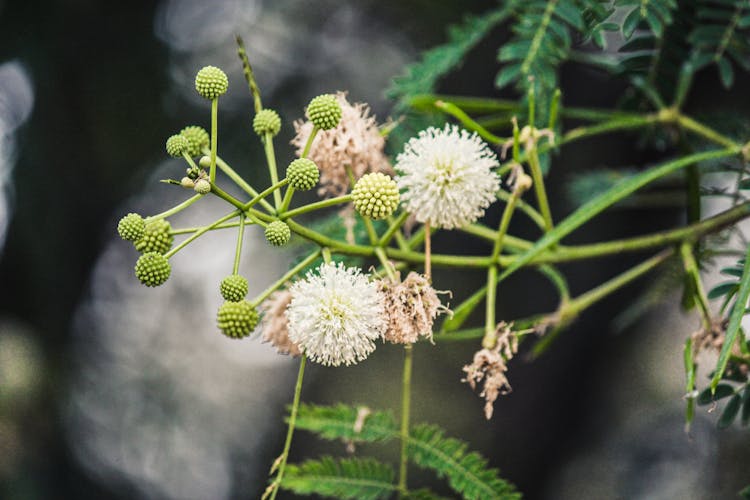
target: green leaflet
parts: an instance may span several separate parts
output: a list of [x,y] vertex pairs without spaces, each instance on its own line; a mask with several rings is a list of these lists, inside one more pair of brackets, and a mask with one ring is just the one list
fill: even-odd
[[451,26],[448,31],[448,41],[425,52],[420,61],[407,66],[404,74],[394,78],[386,93],[388,98],[399,100],[398,108],[402,110],[407,107],[412,97],[421,94],[433,92],[438,80],[452,69],[460,65],[465,55],[497,25],[508,17],[511,12],[510,8],[502,8],[481,16],[467,15],[460,24]]
[[488,469],[486,459],[475,452],[468,452],[466,443],[453,438],[445,437],[443,431],[436,426],[428,424],[422,424],[413,427],[409,444],[409,455],[418,466],[434,470],[439,477],[446,477],[451,487],[466,499],[478,500],[482,499],[519,499],[520,495],[511,484],[500,478],[496,469]]
[[729,316],[729,322],[726,333],[724,342],[711,383],[712,392],[715,391],[723,375],[730,357],[731,351],[741,327],[741,322],[746,310],[746,306],[750,297],[750,247],[748,247],[742,276],[740,282],[740,286],[735,303],[732,305]]
[[299,465],[288,464],[281,487],[299,494],[315,494],[334,497],[341,499],[364,500],[375,500],[383,498],[389,498],[396,489],[394,482],[394,472],[391,466],[370,458],[336,459],[322,456],[320,460],[309,460]]
[[[445,437],[443,430],[434,425],[421,424],[412,427],[408,444],[409,458],[418,466],[434,470],[438,476],[447,478],[451,487],[466,499],[483,499],[487,498],[512,499],[520,498],[513,485],[499,477],[497,470],[488,468],[487,460],[478,453],[468,451],[466,443],[453,438]],[[400,438],[400,432],[390,412],[374,411],[362,420],[360,433],[354,431],[361,409],[341,404],[334,406],[307,405],[300,406],[297,418],[297,428],[317,433],[326,439],[337,439],[361,441],[383,441]],[[336,476],[343,466],[330,459],[324,459],[319,462],[314,461],[307,473],[296,467],[294,474],[305,478],[303,483],[294,483],[295,488],[313,488],[310,479],[315,472],[315,481],[324,482],[327,489],[337,487],[347,480],[365,480],[362,470],[354,470],[360,476],[352,477],[354,473],[340,478]],[[411,492],[414,498],[435,498],[426,492]],[[378,481],[378,494],[386,490],[382,488],[386,482],[383,475]],[[309,493],[326,494],[319,490],[308,489]],[[290,479],[286,476],[281,486],[286,487]],[[365,484],[354,481],[356,485]],[[301,489],[294,490],[303,493]],[[381,498],[376,496],[367,498]]]

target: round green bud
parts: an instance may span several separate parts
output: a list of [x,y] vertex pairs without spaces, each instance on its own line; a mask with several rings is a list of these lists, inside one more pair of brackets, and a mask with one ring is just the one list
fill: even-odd
[[194,181],[188,177],[183,177],[180,183],[183,188],[189,189],[193,189],[195,185]]
[[134,242],[135,247],[139,252],[144,253],[155,252],[160,254],[164,254],[171,248],[174,238],[173,234],[170,234],[171,226],[169,222],[163,219],[158,219],[146,223],[143,235],[139,239]]
[[168,138],[166,142],[166,150],[169,155],[173,157],[181,157],[183,154],[188,152],[190,145],[188,140],[182,135],[173,135]]
[[341,106],[335,96],[331,94],[324,94],[316,97],[311,100],[307,108],[307,115],[311,122],[318,128],[322,130],[327,130],[335,128],[338,124],[341,118],[342,114]]
[[277,220],[270,223],[265,230],[265,236],[268,242],[275,246],[283,246],[289,242],[291,235],[291,231],[288,225],[281,221]]
[[220,284],[220,291],[221,295],[226,301],[233,302],[238,302],[243,300],[247,295],[249,286],[247,279],[242,276],[234,274],[224,278]]
[[170,275],[171,271],[170,265],[166,257],[159,253],[155,252],[147,252],[138,259],[135,266],[135,274],[142,284],[151,287],[159,286],[166,282]]
[[320,173],[318,167],[312,160],[304,158],[300,158],[291,162],[287,169],[286,175],[289,181],[289,185],[295,189],[301,191],[311,190],[318,182]]
[[208,132],[203,128],[199,126],[187,126],[180,131],[180,135],[184,136],[189,141],[188,155],[192,157],[200,155],[203,149],[209,147],[210,138]]
[[240,338],[247,337],[258,324],[259,317],[258,313],[252,305],[247,300],[242,300],[237,302],[226,302],[219,307],[217,315],[217,320],[218,326],[224,335],[231,338]]
[[211,158],[208,156],[204,155],[199,159],[199,163],[198,164],[201,168],[206,169],[210,168],[211,162]]
[[253,128],[256,134],[262,137],[264,137],[266,133],[270,133],[272,136],[276,136],[279,132],[281,128],[281,120],[277,112],[271,109],[263,109],[254,116],[253,123]]
[[144,233],[146,224],[143,218],[138,213],[130,213],[120,219],[117,229],[121,238],[127,241],[135,241],[141,238]]
[[228,79],[226,74],[219,68],[212,66],[205,66],[197,72],[195,79],[195,87],[198,93],[203,97],[210,100],[216,99],[227,91],[228,87]]
[[352,192],[352,197],[355,209],[362,215],[375,219],[383,219],[392,213],[397,207],[400,199],[398,187],[395,181],[390,177],[381,173],[370,173],[365,175],[357,181]]
[[211,185],[209,181],[205,179],[198,179],[195,183],[193,189],[198,193],[203,195],[208,194],[211,190]]

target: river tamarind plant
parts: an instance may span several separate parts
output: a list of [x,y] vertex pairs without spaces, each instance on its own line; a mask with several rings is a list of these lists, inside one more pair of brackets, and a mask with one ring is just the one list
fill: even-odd
[[[195,90],[210,103],[210,132],[192,124],[166,140],[166,153],[187,162],[185,177],[164,181],[195,193],[178,205],[156,215],[127,214],[119,221],[118,233],[141,253],[135,265],[135,276],[148,288],[166,284],[171,273],[169,259],[206,233],[232,228],[238,232],[232,272],[219,283],[218,329],[229,338],[244,339],[257,330],[282,353],[300,358],[283,451],[273,464],[264,498],[275,499],[280,489],[339,498],[440,498],[427,489],[408,485],[408,464],[432,470],[463,498],[518,498],[521,494],[480,456],[433,424],[410,422],[412,352],[448,340],[477,343],[477,354],[463,366],[463,380],[484,399],[484,415],[490,420],[498,397],[511,391],[508,364],[523,343],[534,341],[531,353],[540,354],[587,309],[642,276],[679,268],[680,283],[673,281],[667,289],[684,288],[683,305],[698,312],[698,331],[684,335],[685,395],[685,417],[688,428],[698,406],[728,400],[718,420],[719,427],[750,423],[750,346],[741,325],[750,295],[750,247],[710,236],[729,233],[750,214],[749,188],[750,128],[746,117],[730,132],[715,119],[698,120],[683,109],[696,73],[717,70],[722,87],[732,88],[735,69],[750,70],[750,1],[523,0],[506,2],[481,16],[469,16],[451,30],[448,42],[431,50],[394,80],[388,92],[402,120],[379,126],[366,104],[350,103],[344,92],[319,95],[308,102],[305,120],[294,122],[296,156],[281,173],[273,141],[284,123],[276,111],[265,107],[242,41],[238,36],[239,54],[254,103],[253,130],[263,145],[271,185],[255,186],[242,177],[219,155],[217,121],[220,97],[229,90],[226,73],[210,65],[199,70],[195,79]],[[617,173],[615,183],[596,170],[580,178],[587,200],[567,216],[552,213],[545,183],[556,152],[570,143],[618,133],[668,141],[660,162]],[[300,402],[306,362],[335,367],[363,362],[382,341],[404,345],[399,421],[391,411],[346,405],[322,406]],[[673,229],[591,244],[565,245],[563,239],[604,211],[667,177],[682,177],[687,223]],[[501,24],[513,34],[498,50],[497,88],[515,85],[518,100],[435,94],[439,79],[460,65],[467,53]],[[309,243],[310,252],[259,295],[248,299],[248,279],[238,274],[244,230],[247,225],[261,226],[269,245],[283,247],[296,237]],[[629,86],[618,110],[565,106],[558,71],[568,60],[607,73]],[[556,309],[516,320],[495,318],[498,289],[505,279],[524,267],[545,275],[560,298]],[[397,467],[366,457],[314,459],[297,465],[286,462],[297,429],[348,443],[397,441],[401,450]],[[644,260],[582,294],[572,296],[559,264],[628,253],[649,254]],[[202,227],[172,228],[167,218],[197,203],[206,196],[220,197],[230,207],[224,216]],[[487,282],[467,297],[451,297],[451,283],[432,284],[432,266],[484,269]],[[485,242],[487,251],[478,255],[452,255],[431,246],[434,232],[456,231]],[[731,279],[707,292],[700,269],[716,255],[735,256],[736,264],[721,271]],[[325,231],[325,224],[301,223],[299,217],[334,207],[345,232]],[[700,351],[715,351],[718,359],[707,385],[696,379],[696,357]],[[717,215],[703,217],[700,200],[706,195],[723,195],[732,205]],[[508,233],[512,218],[523,217],[537,228],[539,238],[527,240]],[[385,142],[420,127],[391,160],[384,152]],[[731,180],[731,187],[720,192],[703,185],[707,173],[718,173]],[[494,202],[503,205],[498,227],[483,224],[484,213]],[[294,207],[295,192],[316,189],[321,200]],[[484,305],[483,325],[466,325],[472,312]],[[232,181],[245,194],[237,199],[220,186]],[[614,35],[622,43],[617,51],[604,50]],[[717,314],[709,301],[721,299]]]

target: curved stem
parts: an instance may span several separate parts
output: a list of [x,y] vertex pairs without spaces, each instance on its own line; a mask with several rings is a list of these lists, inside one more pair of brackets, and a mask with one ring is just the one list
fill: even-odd
[[245,224],[245,213],[241,214],[240,213],[239,228],[236,246],[235,255],[233,266],[233,273],[234,275],[238,274],[243,241]]
[[319,131],[319,129],[317,126],[313,126],[313,128],[309,136],[302,153],[301,158],[306,158],[308,155],[310,151],[313,142],[316,136]]
[[283,451],[281,456],[277,475],[273,483],[274,487],[269,500],[274,500],[280,487],[283,477],[292,441],[293,434],[296,423],[296,419],[299,407],[300,397],[305,368],[306,362],[306,356],[301,355],[299,369],[295,389],[294,397],[290,415],[287,434]]
[[[251,186],[229,165],[224,161],[221,157],[217,156],[217,166],[233,181],[248,194],[254,198],[258,197],[258,192]],[[270,213],[276,212],[275,211],[274,207],[264,199],[259,200],[259,203]],[[204,148],[204,154],[210,154],[210,150]]]
[[[272,185],[278,184],[278,174],[275,156],[275,151],[273,145],[273,134],[269,133],[266,133],[263,143]],[[282,202],[280,194],[278,191],[274,191],[274,204],[277,210],[279,210]]]
[[190,243],[212,229],[224,222],[240,214],[240,211],[237,210],[232,212],[217,220],[213,223],[200,229],[180,243],[180,244],[173,248],[168,252],[163,255],[168,259]]
[[387,230],[381,237],[377,244],[378,246],[383,247],[387,246],[392,238],[399,230],[402,227],[409,215],[410,214],[405,211],[400,213],[396,219],[392,221],[389,219],[390,224]]
[[278,280],[268,287],[251,301],[250,302],[254,307],[258,307],[266,298],[294,277],[306,267],[318,258],[321,254],[321,249],[318,248],[304,259],[294,266]]
[[188,207],[204,196],[200,194],[197,194],[170,209],[155,215],[146,218],[147,223],[149,221],[166,218],[179,212]]
[[286,219],[317,210],[341,204],[350,202],[352,198],[350,194],[345,195],[313,203],[288,211],[280,213],[278,218]]
[[540,211],[544,220],[544,225],[546,233],[553,228],[553,223],[542,172],[537,151],[537,146],[534,144],[527,156],[527,158],[532,176],[535,191]]
[[209,178],[209,182],[214,183],[215,182],[216,172],[216,168],[218,125],[218,98],[216,98],[211,100],[211,135],[210,140],[211,148]]
[[401,428],[400,433],[401,441],[400,460],[398,489],[400,499],[408,493],[407,486],[408,458],[409,425],[410,413],[411,378],[412,374],[413,347],[410,343],[404,346],[405,355],[404,360],[402,382],[402,395]]

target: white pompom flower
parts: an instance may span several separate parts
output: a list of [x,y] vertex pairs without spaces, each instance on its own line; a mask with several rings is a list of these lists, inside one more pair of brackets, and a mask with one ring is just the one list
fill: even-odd
[[291,285],[290,290],[292,298],[286,312],[288,323],[289,339],[298,346],[309,359],[327,366],[351,365],[363,360],[375,350],[375,341],[383,337],[387,326],[384,298],[376,283],[371,282],[358,268],[348,268],[341,264],[321,264],[316,273],[309,271],[305,278]]
[[420,132],[418,137],[412,139],[406,144],[403,152],[398,155],[395,167],[398,173],[395,181],[403,192],[402,200],[407,210],[413,214],[420,223],[429,222],[432,226],[447,229],[462,227],[477,220],[495,199],[500,186],[499,177],[491,170],[499,166],[496,155],[476,133],[470,133],[454,125],[447,125],[442,129],[432,127]]

